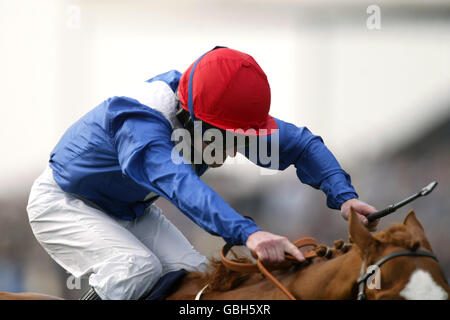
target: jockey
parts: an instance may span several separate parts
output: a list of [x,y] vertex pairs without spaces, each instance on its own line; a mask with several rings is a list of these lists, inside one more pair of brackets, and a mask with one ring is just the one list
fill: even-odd
[[[166,198],[195,223],[209,233],[220,236],[228,243],[247,246],[264,262],[278,262],[283,260],[285,251],[301,261],[305,259],[300,251],[286,238],[262,230],[253,221],[238,214],[211,188],[199,178],[208,168],[220,166],[228,155],[235,156],[238,151],[260,166],[271,167],[260,159],[251,156],[252,145],[248,142],[239,145],[234,136],[257,137],[257,149],[263,144],[270,144],[271,153],[276,155],[272,169],[283,170],[291,165],[295,165],[300,181],[325,192],[328,207],[340,210],[343,217],[347,220],[351,205],[366,225],[373,230],[377,222],[369,224],[365,216],[376,211],[373,207],[359,200],[349,176],[342,168],[319,136],[314,135],[305,127],[299,127],[270,116],[270,89],[265,73],[251,56],[228,48],[216,47],[195,61],[184,74],[173,70],[149,79],[133,92],[109,98],[82,117],[67,130],[51,153],[48,165],[32,186],[27,207],[31,228],[38,241],[53,259],[75,277],[89,276],[90,291],[81,299],[144,299],[160,279],[181,271],[205,271],[208,265],[206,257],[197,252],[183,235],[162,213],[154,203],[159,196]],[[212,141],[199,140],[194,136],[205,133],[205,129],[214,129],[222,134],[233,133],[232,145],[221,143],[217,137]],[[184,131],[189,148],[177,153],[173,135],[178,130]],[[214,161],[194,160],[212,145],[216,148]]]

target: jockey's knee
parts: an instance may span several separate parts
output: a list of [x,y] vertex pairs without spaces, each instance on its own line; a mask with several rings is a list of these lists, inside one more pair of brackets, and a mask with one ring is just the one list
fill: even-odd
[[152,288],[162,275],[162,265],[158,258],[152,254],[147,255],[124,255],[115,257],[113,261],[109,260],[89,277],[89,283],[103,300],[136,300],[144,297]]

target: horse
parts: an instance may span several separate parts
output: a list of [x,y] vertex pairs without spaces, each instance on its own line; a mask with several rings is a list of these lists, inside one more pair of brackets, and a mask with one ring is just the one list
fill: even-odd
[[[369,300],[388,299],[422,299],[445,300],[449,298],[450,288],[441,267],[437,261],[423,228],[413,210],[408,214],[403,222],[392,226],[386,230],[373,235],[361,223],[352,208],[349,220],[349,244],[342,241],[336,241],[331,249],[323,245],[316,248],[317,256],[302,263],[295,263],[271,272],[292,294],[298,300],[335,300],[365,298]],[[288,297],[265,277],[256,273],[240,273],[228,269],[218,260],[211,259],[210,270],[204,273],[192,272],[186,275],[175,290],[168,296],[166,300],[188,300],[195,299],[201,290],[201,300],[284,300]],[[0,300],[5,299],[21,300],[60,299],[56,297],[34,293],[14,293],[0,292]],[[375,288],[368,283],[370,273],[365,272],[366,267],[381,261],[379,265],[379,283]]]
[[64,299],[58,297],[39,293],[29,292],[16,293],[4,292],[0,292],[0,300],[62,300]]
[[[333,249],[324,251],[322,245],[317,248],[317,257],[306,263],[293,265],[287,268],[275,271],[273,275],[299,300],[332,300],[355,299],[363,297],[369,300],[390,299],[403,299],[412,300],[419,299],[448,300],[450,292],[450,288],[441,267],[435,258],[430,244],[423,229],[413,210],[408,214],[403,222],[392,226],[386,230],[373,235],[361,223],[352,208],[349,220],[349,235],[350,243],[345,245],[343,241],[336,241]],[[194,299],[199,291],[208,285],[200,297],[205,300],[276,300],[287,299],[285,294],[266,278],[254,273],[240,273],[226,269],[220,261],[212,261],[212,270],[206,273],[191,273],[184,278],[179,288],[166,299],[173,300],[185,300]],[[363,266],[372,265],[383,259],[379,269],[379,287],[368,286],[360,280],[364,270]]]

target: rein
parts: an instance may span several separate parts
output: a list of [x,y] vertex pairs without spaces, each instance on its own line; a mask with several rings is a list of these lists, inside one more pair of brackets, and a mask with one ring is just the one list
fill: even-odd
[[[256,264],[252,263],[248,263],[233,261],[225,257],[229,251],[234,245],[226,244],[222,249],[220,253],[221,258],[223,263],[228,269],[239,272],[252,273],[257,272],[261,272],[265,276],[287,296],[292,300],[296,300],[292,293],[271,274],[269,270],[275,270],[287,267],[296,261],[299,261],[291,255],[286,253],[286,259],[291,261],[286,261],[280,264],[272,266],[266,268],[263,264],[259,258]],[[317,247],[317,243],[316,239],[309,237],[304,237],[306,238],[301,238],[292,243],[298,248],[309,246]],[[317,257],[316,251],[312,250],[303,254],[306,259]]]

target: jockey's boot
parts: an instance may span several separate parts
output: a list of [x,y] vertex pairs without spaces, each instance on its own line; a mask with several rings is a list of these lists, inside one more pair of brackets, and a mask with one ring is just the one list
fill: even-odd
[[82,300],[102,300],[97,294],[93,288],[91,288],[79,299]]
[[163,300],[167,298],[179,285],[184,277],[188,273],[184,268],[179,270],[170,272],[161,277],[158,281],[154,286],[149,294],[142,299],[149,300]]

